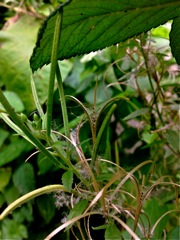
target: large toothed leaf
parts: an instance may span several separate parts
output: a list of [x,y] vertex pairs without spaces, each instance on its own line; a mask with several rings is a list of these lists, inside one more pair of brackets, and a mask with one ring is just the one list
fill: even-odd
[[[101,49],[120,42],[165,23],[169,20],[179,16],[180,8],[180,0],[110,0],[112,1],[106,0],[72,0],[64,9],[62,28],[58,58],[60,60],[87,53]],[[34,49],[30,62],[32,70],[34,71],[41,67],[45,64],[49,64],[55,23],[58,14],[58,10],[55,10],[44,23],[39,32],[36,46]]]
[[175,58],[178,64],[180,65],[180,17],[179,17],[175,19],[174,20],[172,25],[172,29],[170,33],[170,43],[173,55]]

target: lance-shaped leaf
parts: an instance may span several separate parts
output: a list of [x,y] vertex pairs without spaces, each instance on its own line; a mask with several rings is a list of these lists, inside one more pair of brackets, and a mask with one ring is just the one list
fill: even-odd
[[[89,1],[85,0],[72,0],[64,9],[62,28],[58,58],[60,60],[87,53],[101,49],[118,43],[141,33],[149,30],[167,22],[169,20],[179,16],[180,8],[180,0],[110,0],[93,0]],[[46,20],[43,24],[39,32],[37,42],[30,60],[30,64],[33,71],[34,71],[46,64],[50,64],[50,58],[55,22],[58,14],[58,10],[55,10]]]

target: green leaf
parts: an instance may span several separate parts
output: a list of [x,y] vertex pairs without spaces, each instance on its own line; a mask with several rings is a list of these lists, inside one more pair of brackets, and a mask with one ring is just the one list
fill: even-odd
[[4,192],[4,197],[6,200],[7,204],[10,204],[18,198],[20,197],[20,195],[18,190],[14,185],[10,185],[10,183],[6,188]]
[[118,240],[116,239],[121,240],[122,238],[121,233],[118,228],[114,225],[110,225],[106,228],[105,235],[105,240]]
[[179,65],[180,65],[180,43],[179,45],[180,41],[180,17],[178,17],[173,20],[172,28],[170,34],[170,44],[172,51],[172,53],[176,60]]
[[146,142],[147,144],[151,144],[152,143],[157,139],[158,135],[157,133],[152,133],[152,134],[147,131],[144,131],[142,134],[142,140]]
[[[158,0],[154,1],[144,0],[129,0],[127,3],[127,0],[91,0],[91,2],[84,0],[73,0],[70,4],[64,7],[62,28],[58,58],[60,60],[78,55],[87,53],[101,49],[118,43],[141,33],[149,30],[167,22],[169,20],[179,16],[179,10],[180,4],[179,0]],[[57,10],[48,17],[43,24],[39,32],[37,42],[30,60],[32,71],[35,71],[40,68],[45,64],[49,64],[50,60],[54,29],[57,16],[59,11]]]
[[51,198],[46,195],[45,196],[41,196],[37,198],[37,202],[38,208],[39,211],[41,216],[42,216],[44,223],[47,224],[51,221],[55,214],[55,207],[54,200],[51,196]]
[[5,199],[3,194],[1,192],[0,194],[0,207],[1,209],[4,203],[5,203]]
[[167,236],[167,240],[170,240],[175,239],[173,240],[179,239],[180,227],[180,226],[176,226]]
[[159,26],[159,27],[152,30],[151,33],[152,31],[152,36],[156,38],[160,38],[163,39],[161,38],[169,39],[169,32],[170,32],[168,27],[165,25],[161,26]]
[[38,175],[46,174],[46,173],[55,167],[54,164],[45,157],[44,156],[41,152],[40,154],[39,152],[37,161],[38,169]]
[[3,129],[0,129],[0,147],[1,147],[6,139],[10,133],[7,131]]
[[62,180],[63,186],[68,190],[66,191],[71,191],[73,182],[73,173],[70,171],[66,171],[62,176]]
[[0,167],[14,160],[24,151],[28,151],[28,150],[32,149],[32,145],[25,140],[24,139],[20,139],[16,137],[14,137],[12,142],[6,147],[4,148],[2,152],[0,152]]
[[0,168],[0,180],[1,178],[0,185],[0,190],[1,192],[4,188],[5,187],[6,187],[9,182],[9,181],[11,177],[12,171],[11,173],[11,168]]
[[32,222],[33,220],[33,215],[32,202],[28,202],[28,203],[23,205],[17,209],[18,210],[12,212],[13,219],[17,222],[19,223],[23,223],[25,221]]
[[[151,225],[152,227],[158,219],[165,213],[169,210],[168,209],[167,205],[162,205],[160,199],[152,198],[153,199],[149,199],[145,204],[143,208],[146,214],[147,215]],[[166,215],[165,217],[161,219],[161,220],[157,226],[154,232],[153,239],[161,239],[163,231],[164,230],[166,225],[169,218],[169,215]],[[144,224],[146,225],[145,220],[143,216],[142,216],[144,220]]]
[[34,217],[32,216],[34,216],[33,213],[32,202],[30,202],[25,205],[21,206],[20,213],[21,211],[21,213],[27,221],[32,222]]
[[8,33],[4,31],[0,31],[0,42],[1,44],[10,40],[10,37]]
[[[73,219],[73,218],[78,216],[82,214],[88,205],[88,201],[85,199],[80,200],[77,204],[76,203],[73,209],[71,210],[68,216],[67,220],[69,220]],[[70,225],[65,229],[67,230],[72,226]]]
[[179,133],[173,130],[168,129],[167,131],[166,129],[166,135],[167,141],[174,150],[179,151],[180,151],[180,137]]
[[28,237],[28,235],[26,227],[24,225],[20,224],[13,220],[7,219],[5,219],[2,224],[2,239],[16,239],[20,240],[27,239]]
[[16,22],[12,24],[5,30],[8,41],[1,44],[0,51],[0,79],[7,90],[11,91],[16,92],[21,99],[25,107],[28,112],[32,111],[35,107],[31,91],[30,80],[31,71],[28,60],[32,52],[33,47],[35,43],[36,36],[39,26],[39,21],[33,17],[25,15],[20,18]]
[[[39,100],[42,105],[47,99],[48,93],[49,78],[50,70],[50,66],[45,66],[34,74],[33,77],[35,84]],[[59,64],[61,71],[62,80],[64,81],[68,75],[71,70],[73,66],[73,64],[68,60],[63,60],[65,61],[61,61]]]
[[78,203],[76,203],[74,207],[70,212],[68,216],[68,220],[72,220],[71,219],[82,214],[86,208],[88,204],[88,201],[85,199],[80,200]]
[[98,182],[109,181],[112,177],[113,176],[112,173],[102,173],[96,177],[96,179]]
[[29,163],[24,163],[26,164],[22,164],[16,171],[13,176],[13,181],[15,185],[21,194],[25,194],[35,189],[35,181],[34,170],[31,164]]
[[140,109],[139,109],[133,112],[124,118],[123,120],[126,121],[134,118],[145,114],[150,111],[149,110],[148,108],[142,108]]
[[[104,87],[104,83],[102,82],[100,83],[99,83],[96,89],[96,103],[99,104],[108,100],[112,95],[112,90],[109,88],[108,87],[105,91],[101,89],[105,88]],[[85,98],[88,103],[93,104],[94,102],[94,90],[95,92],[94,88],[91,88],[86,94]]]
[[20,112],[24,111],[24,106],[22,102],[20,97],[15,92],[9,91],[5,91],[3,92],[8,101],[15,110],[16,112]]

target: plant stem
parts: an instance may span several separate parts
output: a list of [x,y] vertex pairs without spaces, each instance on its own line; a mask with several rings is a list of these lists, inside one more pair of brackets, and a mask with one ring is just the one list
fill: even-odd
[[52,121],[52,117],[53,99],[54,87],[55,77],[57,66],[57,59],[59,46],[61,29],[62,22],[63,8],[61,8],[60,7],[59,12],[57,15],[57,19],[56,19],[54,35],[52,47],[51,58],[51,66],[50,73],[49,86],[48,93],[47,112],[47,136],[50,140]]
[[[69,124],[68,118],[67,109],[65,98],[64,91],[63,87],[61,74],[60,69],[58,65],[57,63],[57,65],[56,74],[57,78],[59,94],[60,96],[60,100],[62,112],[63,117],[64,129],[66,137],[68,137],[69,139],[70,135]],[[70,153],[69,152],[69,141],[67,141],[67,153]],[[68,155],[70,154],[68,154],[66,154]]]
[[49,185],[44,187],[43,187],[30,192],[24,195],[13,202],[4,210],[0,216],[0,220],[2,220],[10,213],[15,209],[30,200],[34,198],[43,194],[50,193],[56,191],[62,191],[67,192],[63,185]]
[[142,44],[141,45],[141,51],[144,58],[146,69],[148,77],[150,83],[154,98],[154,100],[156,107],[158,116],[163,126],[165,125],[160,112],[158,106],[156,98],[156,94],[155,91],[151,77],[151,76],[148,65],[147,57],[144,51]]
[[44,113],[40,103],[36,89],[35,83],[32,74],[30,80],[31,85],[31,89],[32,91],[33,97],[35,104],[36,107],[38,111],[38,113],[42,119],[43,121],[44,119]]

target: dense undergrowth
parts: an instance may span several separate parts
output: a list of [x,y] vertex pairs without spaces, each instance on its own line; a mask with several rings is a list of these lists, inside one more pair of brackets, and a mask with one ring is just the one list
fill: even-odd
[[179,82],[180,78],[179,67],[172,55],[169,43],[170,22],[115,45],[87,54],[64,60],[58,63],[56,71],[56,81],[52,88],[54,94],[49,94],[49,80],[52,76],[53,59],[50,66],[44,66],[32,75],[29,63],[38,30],[42,21],[58,5],[56,1],[47,2],[35,1],[27,1],[20,3],[16,1],[4,2],[0,4],[2,18],[0,36],[0,87],[17,114],[11,115],[12,109],[7,112],[2,105],[7,106],[5,101],[1,96],[0,131],[0,204],[1,211],[0,238],[5,239],[129,239],[178,239],[179,231],[179,208],[178,189],[179,177]]

